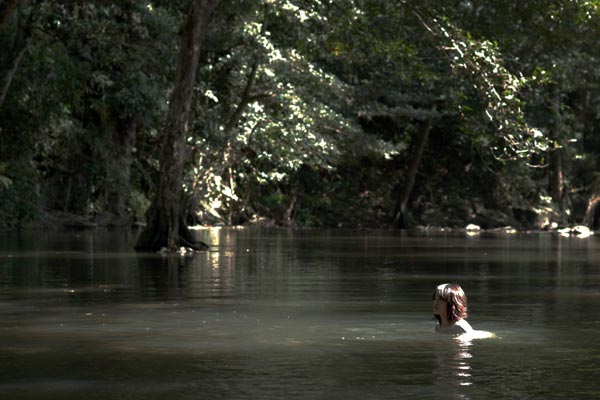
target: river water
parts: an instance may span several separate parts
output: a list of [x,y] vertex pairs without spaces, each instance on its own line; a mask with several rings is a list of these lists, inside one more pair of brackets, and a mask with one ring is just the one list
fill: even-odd
[[[0,399],[368,399],[497,398],[515,399],[600,398],[600,238],[567,238],[552,234],[479,235],[451,234],[424,235],[385,231],[255,230],[213,229],[198,232],[212,246],[210,251],[185,257],[137,254],[130,249],[136,237],[127,232],[27,233],[0,236]],[[469,297],[469,321],[475,328],[495,332],[496,338],[460,342],[434,332],[430,298],[437,283],[459,281]]]

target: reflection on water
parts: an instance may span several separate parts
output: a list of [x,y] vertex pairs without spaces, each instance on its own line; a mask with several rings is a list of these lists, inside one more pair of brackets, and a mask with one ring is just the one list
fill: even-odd
[[457,364],[456,365],[456,376],[458,379],[458,384],[461,386],[469,386],[472,384],[471,377],[471,367],[469,361],[472,357],[469,351],[469,347],[472,343],[469,341],[459,341],[458,346],[458,350],[456,357]]
[[440,334],[438,339],[441,343],[438,344],[438,350],[435,355],[436,365],[433,376],[439,396],[443,398],[456,399],[470,399],[471,395],[468,387],[473,386],[472,366],[471,364],[473,356],[470,351],[474,341],[466,340],[458,340],[444,336]]
[[[183,257],[167,257],[156,254],[136,254],[130,250],[136,236],[126,232],[34,233],[0,238],[0,397],[13,399],[84,398],[172,399],[221,398],[352,398],[361,399],[412,398],[511,398],[596,397],[600,384],[588,378],[596,373],[600,348],[600,295],[599,242],[593,237],[582,240],[545,235],[482,236],[420,236],[380,231],[361,233],[337,231],[251,231],[223,229],[198,231],[199,238],[213,245],[210,251]],[[458,280],[469,294],[470,322],[475,328],[496,333],[500,339],[460,341],[435,333],[431,313],[431,289],[439,282]]]

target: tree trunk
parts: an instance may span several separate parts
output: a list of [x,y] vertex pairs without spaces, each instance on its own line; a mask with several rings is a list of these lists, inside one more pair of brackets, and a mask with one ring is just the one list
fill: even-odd
[[555,144],[549,154],[548,177],[548,184],[547,186],[548,192],[554,203],[558,205],[561,210],[563,207],[563,181],[562,158],[562,150],[558,144],[560,138],[562,126],[561,125],[560,106],[561,100],[560,91],[557,89],[554,96],[552,107],[552,113],[554,119],[551,138]]
[[[196,207],[204,193],[201,189],[205,189],[207,180],[207,176],[221,176],[227,171],[229,172],[230,188],[233,192],[233,168],[238,158],[233,152],[231,143],[232,141],[231,137],[246,109],[248,105],[257,100],[268,98],[269,94],[265,93],[252,95],[251,93],[255,82],[259,66],[258,60],[255,60],[252,65],[239,101],[223,130],[222,134],[227,140],[227,145],[223,152],[222,162],[211,171],[204,171],[202,175],[198,175],[195,179],[192,195],[192,207]],[[230,207],[226,221],[227,225],[231,225],[233,218],[233,208]]]
[[[147,216],[148,224],[139,239],[135,249],[155,251],[165,247],[172,251],[183,245],[190,246],[189,239],[194,239],[185,224],[182,212],[182,177],[187,154],[185,143],[188,131],[189,113],[204,34],[218,0],[192,0],[189,6],[186,25],[182,35],[174,89],[170,98],[166,124],[161,133],[160,174],[159,183]],[[193,247],[206,249],[206,245],[202,243]]]
[[289,227],[292,225],[292,214],[294,210],[295,204],[297,200],[296,195],[295,193],[292,193],[292,197],[289,204],[284,213],[283,218],[283,225]]
[[406,216],[406,210],[409,199],[412,192],[417,172],[421,162],[422,158],[428,139],[429,134],[432,127],[432,123],[431,118],[421,123],[418,133],[417,141],[415,145],[413,156],[410,161],[409,167],[407,173],[406,183],[402,189],[396,204],[396,209],[394,221],[394,227],[399,228],[403,228],[407,225]]
[[563,182],[562,159],[562,149],[556,147],[549,153],[548,176],[548,191],[554,203],[558,205],[562,210],[563,190]]
[[598,176],[595,181],[594,186],[592,192],[588,201],[586,212],[582,222],[582,224],[592,229],[596,229],[600,227],[600,215],[598,215],[598,206],[600,203],[600,176]]
[[[0,109],[3,105],[22,58],[28,46],[31,39],[31,27],[27,24],[32,21],[25,21],[25,17],[22,12],[21,8],[18,9],[18,23],[12,47],[4,56],[0,58]],[[8,10],[7,20],[14,8],[19,2],[7,2],[10,4],[2,5],[2,12]],[[33,10],[29,20],[33,15]]]
[[107,210],[117,216],[116,225],[123,225],[127,223],[127,196],[129,192],[131,173],[131,167],[133,160],[133,152],[137,131],[137,120],[133,117],[116,121],[114,126],[109,127],[109,132],[107,132],[107,140],[114,144],[114,159],[107,161],[107,170],[109,186],[107,189]]
[[2,0],[0,3],[0,30],[2,30],[9,20],[12,13],[20,1],[21,0]]

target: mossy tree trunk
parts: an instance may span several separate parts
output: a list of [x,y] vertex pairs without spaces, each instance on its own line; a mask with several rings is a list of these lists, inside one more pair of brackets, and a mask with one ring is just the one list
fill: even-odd
[[170,98],[166,124],[160,135],[161,145],[159,179],[155,195],[147,214],[147,226],[139,237],[136,249],[141,250],[155,251],[164,247],[173,251],[181,246],[188,246],[200,249],[207,248],[205,244],[195,241],[184,222],[182,206],[182,182],[184,167],[187,158],[186,141],[188,130],[190,108],[204,35],[219,0],[191,0],[189,7],[185,28],[182,34],[174,88]]

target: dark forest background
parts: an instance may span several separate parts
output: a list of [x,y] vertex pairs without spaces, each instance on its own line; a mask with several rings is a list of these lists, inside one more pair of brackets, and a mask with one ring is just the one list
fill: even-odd
[[[463,226],[472,223],[488,228],[510,225],[519,228],[543,228],[580,224],[597,227],[596,203],[600,197],[600,1],[546,0],[501,1],[483,0],[388,0],[74,1],[1,0],[0,11],[0,229],[75,223],[119,226],[146,220],[153,202],[156,213],[166,209],[156,193],[170,186],[162,181],[168,175],[182,191],[172,190],[183,224],[252,224],[305,227],[366,227]],[[197,64],[185,62],[185,45],[198,45]],[[177,128],[181,143],[174,154],[167,134]],[[193,73],[187,85],[181,72],[186,67]],[[181,163],[181,173],[166,168],[168,163]],[[189,90],[189,101],[176,95]]]

